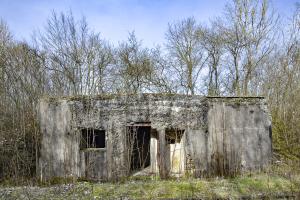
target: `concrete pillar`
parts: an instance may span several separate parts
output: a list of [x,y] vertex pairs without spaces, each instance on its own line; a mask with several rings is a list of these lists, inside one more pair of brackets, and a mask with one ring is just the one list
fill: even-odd
[[113,134],[114,128],[113,130],[113,125],[111,122],[107,127],[106,134],[107,132],[107,138],[106,136],[107,142],[106,140],[107,157],[107,175],[109,180],[114,180],[115,178],[115,169],[113,157]]
[[158,146],[159,164],[158,162],[159,170],[159,174],[162,179],[168,178],[170,170],[170,149],[167,147],[170,145],[167,145],[165,135],[165,129],[162,129],[158,130],[159,141],[158,142]]
[[158,148],[158,139],[156,130],[152,129],[151,130],[150,150],[150,161],[151,169],[151,173],[158,173],[158,155],[157,157],[158,151],[157,152]]

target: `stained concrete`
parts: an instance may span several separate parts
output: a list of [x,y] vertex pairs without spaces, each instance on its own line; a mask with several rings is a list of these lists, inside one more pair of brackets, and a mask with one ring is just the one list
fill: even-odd
[[[37,171],[41,179],[45,180],[52,177],[81,177],[99,180],[113,180],[131,174],[128,161],[129,153],[126,141],[126,127],[130,124],[148,123],[151,127],[150,152],[150,173],[158,173],[162,178],[167,177],[173,173],[190,173],[197,177],[206,176],[219,176],[232,175],[248,170],[262,169],[269,164],[272,155],[271,132],[271,121],[265,100],[261,97],[213,97],[160,94],[142,94],[140,95],[120,95],[86,96],[51,98],[41,98],[39,105],[40,126],[42,135],[39,164]],[[105,130],[106,138],[106,148],[93,150],[87,149],[80,150],[81,130],[86,128]],[[183,130],[184,134],[176,147],[166,141],[166,133],[168,129]]]

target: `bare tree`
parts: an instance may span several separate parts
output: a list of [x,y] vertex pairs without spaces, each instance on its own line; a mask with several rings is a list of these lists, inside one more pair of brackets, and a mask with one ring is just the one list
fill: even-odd
[[76,21],[71,13],[67,14],[62,13],[58,15],[57,13],[53,12],[52,16],[48,21],[45,32],[41,36],[42,51],[46,53],[47,58],[46,67],[50,72],[52,83],[55,93],[60,94],[86,94],[103,93],[108,69],[113,60],[112,51],[110,45],[105,41],[100,38],[99,34],[96,34],[89,30],[86,20],[83,17],[80,21]]
[[122,78],[122,86],[123,90],[129,93],[140,93],[144,90],[146,85],[148,84],[148,80],[153,72],[153,68],[152,66],[150,52],[148,48],[143,48],[141,42],[137,40],[134,32],[131,32],[126,42],[121,43],[118,49],[118,63],[117,63],[119,70],[119,77]]
[[164,54],[159,46],[155,47],[157,48],[151,49],[150,53],[152,65],[153,69],[151,75],[148,80],[149,83],[147,88],[150,92],[169,93],[176,93],[178,90],[176,82],[178,80],[173,76],[172,75],[172,64],[167,57],[168,56]]
[[0,22],[0,76],[1,80],[0,85],[0,94],[1,96],[4,95],[5,85],[4,79],[5,79],[6,64],[8,57],[7,51],[12,41],[12,37],[10,32],[9,32],[7,24],[1,19]]
[[220,70],[221,64],[221,57],[224,52],[223,47],[223,42],[221,33],[223,33],[218,29],[213,27],[217,27],[213,21],[211,28],[200,27],[199,32],[201,40],[202,41],[200,41],[208,56],[208,61],[207,63],[209,72],[208,73],[208,89],[207,94],[210,95],[220,95],[220,78],[221,68]]
[[[34,174],[38,153],[37,155],[39,135],[37,126],[36,113],[35,114],[37,100],[45,91],[46,80],[43,61],[35,49],[30,48],[26,43],[16,43],[11,37],[7,37],[10,35],[6,26],[5,33],[1,27],[1,80],[1,91],[0,95],[1,99],[0,108],[0,164],[0,178],[7,177],[16,178],[16,180],[21,177],[29,177]],[[3,37],[3,32],[7,36]]]
[[188,18],[173,24],[169,24],[169,28],[166,34],[167,43],[166,46],[168,50],[170,56],[170,60],[173,61],[172,65],[176,73],[177,73],[180,84],[183,88],[186,94],[195,94],[196,90],[196,86],[198,82],[201,71],[204,67],[205,62],[207,61],[208,57],[203,50],[201,43],[199,41],[198,26],[194,18]]
[[299,126],[300,112],[299,106],[300,102],[300,8],[298,5],[287,29],[284,31],[283,38],[284,41],[269,58],[268,63],[263,73],[264,78],[260,81],[262,82],[263,94],[268,98],[268,102],[272,111],[274,147],[275,152],[289,158],[300,158],[300,148],[299,144],[300,140]]
[[[223,35],[226,49],[228,50],[228,54],[231,59],[232,63],[229,63],[231,75],[233,75],[232,80],[232,91],[237,95],[248,95],[250,90],[249,87],[253,78],[256,74],[258,67],[262,65],[262,64],[273,49],[274,29],[277,24],[277,19],[274,13],[270,10],[269,5],[267,0],[234,0],[232,4],[228,4],[226,8],[226,20],[221,27],[224,31]],[[255,93],[254,89],[253,93]]]

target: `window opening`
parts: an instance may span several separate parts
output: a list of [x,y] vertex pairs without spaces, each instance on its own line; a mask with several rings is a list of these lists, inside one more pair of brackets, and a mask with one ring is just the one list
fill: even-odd
[[170,128],[172,129],[166,129],[166,140],[167,144],[171,144],[180,143],[181,140],[184,133],[184,130],[176,129]]
[[105,134],[105,130],[93,129],[82,129],[81,132],[81,138],[80,145],[80,149],[93,148],[104,148],[106,147]]

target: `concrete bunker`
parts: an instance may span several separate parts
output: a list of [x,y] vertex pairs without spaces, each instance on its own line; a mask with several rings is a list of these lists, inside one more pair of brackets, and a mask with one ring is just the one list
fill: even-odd
[[193,95],[163,94],[141,94],[139,95],[110,95],[46,98],[41,99],[39,105],[39,114],[42,137],[39,162],[37,172],[42,180],[54,177],[81,177],[96,180],[114,180],[124,176],[156,174],[163,178],[171,176],[181,176],[187,173],[197,177],[233,175],[245,171],[262,169],[269,164],[272,156],[272,150],[271,121],[265,100],[261,97],[208,97]]

